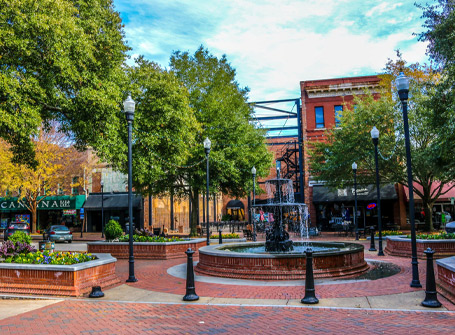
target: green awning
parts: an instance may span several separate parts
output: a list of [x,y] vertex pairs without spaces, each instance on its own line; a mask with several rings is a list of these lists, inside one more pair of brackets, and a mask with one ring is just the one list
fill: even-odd
[[[44,196],[38,198],[40,201],[38,205],[38,210],[50,210],[73,209],[81,209],[85,201],[85,195],[78,195],[72,196],[64,195],[62,196],[50,196],[42,197]],[[20,211],[27,210],[26,206],[16,197],[4,197],[0,199],[0,211],[3,212]]]

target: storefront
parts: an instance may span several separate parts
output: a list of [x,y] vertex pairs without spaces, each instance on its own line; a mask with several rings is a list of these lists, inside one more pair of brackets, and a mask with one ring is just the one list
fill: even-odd
[[[45,229],[51,225],[64,224],[70,227],[80,227],[82,222],[80,214],[80,211],[85,201],[85,195],[76,195],[74,196],[47,196],[38,198],[37,223],[37,229]],[[3,227],[12,221],[22,221],[31,224],[31,214],[23,202],[26,200],[20,200],[16,197],[7,197],[5,198],[0,198],[0,212],[1,226]]]
[[[344,221],[353,221],[355,201],[355,191],[353,187],[334,190],[324,186],[313,186],[313,202],[316,209],[317,216],[317,226],[325,230],[331,230],[335,222]],[[377,191],[375,185],[357,186],[357,220],[359,228],[363,228],[377,225]],[[380,187],[381,203],[381,213],[383,229],[392,228],[399,225],[397,212],[398,198],[396,189],[393,184],[387,184]]]
[[[88,197],[83,207],[87,216],[87,227],[85,231],[92,232],[102,232],[102,213],[104,210],[104,224],[106,225],[111,218],[119,222],[125,230],[125,223],[129,223],[128,214],[128,193],[91,193]],[[133,193],[133,223],[137,229],[143,228],[143,213],[144,215],[143,206],[143,200],[141,196],[135,195]]]

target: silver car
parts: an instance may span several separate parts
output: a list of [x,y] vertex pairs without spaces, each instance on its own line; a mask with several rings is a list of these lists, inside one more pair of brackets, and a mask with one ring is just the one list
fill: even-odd
[[69,229],[69,228],[63,225],[56,225],[49,227],[45,232],[47,236],[50,241],[61,242],[65,242],[72,243],[73,237],[72,233]]

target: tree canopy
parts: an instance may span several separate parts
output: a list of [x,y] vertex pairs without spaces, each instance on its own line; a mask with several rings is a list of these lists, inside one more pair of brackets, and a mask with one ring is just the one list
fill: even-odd
[[[170,60],[170,69],[189,91],[190,106],[194,111],[196,119],[202,125],[202,130],[196,134],[196,145],[190,148],[190,154],[188,158],[188,164],[200,161],[205,155],[202,143],[207,136],[213,142],[210,154],[210,186],[211,192],[220,191],[235,197],[245,196],[252,187],[251,167],[256,166],[258,176],[264,176],[268,175],[272,157],[265,144],[264,132],[255,128],[249,121],[252,111],[247,102],[248,88],[240,88],[235,78],[235,72],[224,55],[219,59],[201,46],[192,56],[187,52],[174,52]],[[197,199],[199,190],[204,189],[206,172],[203,165],[196,168],[182,170],[175,176],[177,185],[190,185],[193,200]]]
[[0,53],[1,57],[0,74],[0,136],[11,144],[15,160],[35,166],[39,163],[34,158],[32,136],[37,135],[41,123],[56,120],[61,123],[61,129],[81,147],[97,144],[98,133],[93,129],[102,129],[106,124],[115,122],[118,118],[117,114],[124,94],[121,87],[125,80],[122,66],[126,58],[126,53],[129,49],[123,40],[124,35],[120,18],[113,8],[113,0],[0,0]]
[[405,62],[400,59],[395,62],[390,61],[386,67],[386,72],[382,77],[383,92],[379,98],[367,93],[354,99],[355,109],[352,105],[344,111],[341,120],[341,128],[327,131],[328,143],[312,143],[311,160],[312,175],[334,186],[352,184],[352,175],[351,164],[355,161],[358,165],[359,183],[364,184],[374,183],[375,179],[374,148],[370,134],[371,129],[375,126],[380,130],[379,147],[380,155],[379,170],[382,183],[392,182],[407,185],[406,161],[402,112],[402,107],[393,84],[398,72],[402,70],[411,78],[409,105],[408,111],[411,145],[414,191],[422,199],[427,219],[427,229],[431,229],[431,211],[434,201],[443,194],[443,186],[454,180],[455,172],[452,162],[453,144],[449,147],[441,145],[444,136],[434,122],[435,114],[428,102],[435,90],[435,86],[440,76],[429,67],[415,64],[405,67]]

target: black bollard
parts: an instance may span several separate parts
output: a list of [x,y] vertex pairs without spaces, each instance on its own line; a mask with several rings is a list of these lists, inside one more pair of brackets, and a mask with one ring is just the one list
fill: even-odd
[[199,299],[199,296],[196,294],[195,289],[194,275],[193,266],[193,260],[192,256],[194,253],[191,248],[187,248],[189,249],[185,252],[187,255],[187,274],[186,289],[186,293],[184,297],[183,298],[184,301],[194,301]]
[[374,226],[371,226],[370,229],[371,236],[370,239],[370,247],[369,251],[376,251],[377,249],[375,247],[375,230]]
[[441,303],[438,301],[437,296],[435,277],[434,271],[433,258],[434,251],[430,248],[423,252],[427,255],[427,267],[426,282],[425,299],[421,302],[422,306],[432,308],[436,308],[441,307]]
[[311,248],[307,248],[305,252],[306,254],[306,263],[305,286],[305,295],[303,299],[301,299],[301,302],[305,304],[316,304],[320,301],[316,298],[315,293],[314,283],[313,268],[313,263],[312,250]]
[[92,286],[92,291],[89,295],[89,298],[99,298],[104,297],[104,293],[101,291],[101,287],[99,286],[94,286],[93,288]]
[[220,228],[219,233],[219,244],[222,244],[222,231]]

